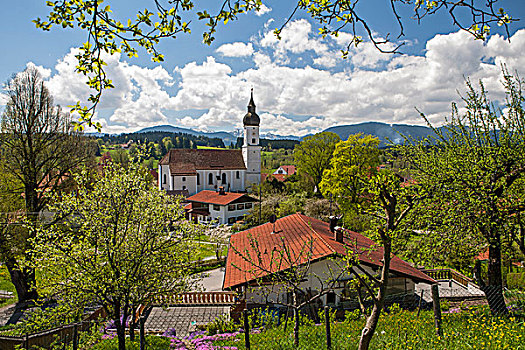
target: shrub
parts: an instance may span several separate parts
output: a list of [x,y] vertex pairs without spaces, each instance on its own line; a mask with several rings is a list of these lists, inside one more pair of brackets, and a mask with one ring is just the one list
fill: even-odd
[[510,289],[514,289],[525,290],[525,273],[508,273],[507,276],[507,287]]
[[233,333],[239,329],[239,325],[235,324],[233,320],[228,320],[223,314],[217,318],[212,322],[208,323],[205,327],[208,335],[212,335],[226,333]]

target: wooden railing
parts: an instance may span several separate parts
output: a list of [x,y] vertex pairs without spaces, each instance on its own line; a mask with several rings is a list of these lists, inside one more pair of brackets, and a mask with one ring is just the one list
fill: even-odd
[[468,283],[473,283],[472,279],[452,269],[425,269],[420,271],[424,273],[435,280],[439,281],[442,280],[453,280],[466,287],[468,287]]
[[169,305],[231,305],[237,303],[236,297],[236,293],[232,292],[190,292],[177,295],[161,296],[157,296],[154,300],[154,304]]
[[13,293],[8,291],[0,290],[0,299],[10,299],[14,297]]

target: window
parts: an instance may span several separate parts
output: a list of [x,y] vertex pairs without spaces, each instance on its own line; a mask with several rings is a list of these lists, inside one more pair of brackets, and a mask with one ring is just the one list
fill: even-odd
[[234,204],[230,204],[228,207],[228,211],[235,211],[236,209],[236,205]]
[[252,207],[252,203],[245,203],[245,209],[251,209]]
[[226,173],[223,173],[222,176],[222,184],[226,184],[227,180],[227,178]]
[[167,175],[165,174],[164,173],[163,179],[163,183],[166,184],[167,179]]
[[186,181],[186,177],[182,177],[182,181],[185,182]]
[[237,221],[243,221],[244,220],[244,216],[239,216],[238,218],[237,216]]
[[200,175],[201,174],[197,173],[197,179],[196,177],[197,183],[197,185],[200,185]]
[[256,143],[256,139],[254,138],[252,138],[252,144],[255,144]]
[[236,171],[236,178],[239,179],[240,177],[240,171]]
[[243,210],[244,208],[244,203],[239,203],[241,204],[237,204],[237,210]]
[[213,210],[218,211],[220,210],[220,206],[219,205],[215,205],[214,203],[213,208]]
[[186,186],[182,186],[182,190],[186,190]]
[[209,179],[208,181],[209,185],[213,185],[213,175],[211,172],[208,177]]
[[228,218],[228,224],[234,224],[236,219],[235,217],[232,217]]

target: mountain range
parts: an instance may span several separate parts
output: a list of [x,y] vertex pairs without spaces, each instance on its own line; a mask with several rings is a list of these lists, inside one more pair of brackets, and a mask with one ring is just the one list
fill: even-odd
[[[381,142],[380,146],[384,146],[392,142],[396,144],[402,143],[404,139],[401,135],[420,140],[430,136],[435,136],[434,132],[429,127],[403,124],[389,124],[377,122],[366,122],[357,124],[337,126],[330,127],[324,131],[337,133],[342,140],[346,140],[349,135],[359,133],[367,134],[379,138]],[[169,125],[162,125],[141,129],[135,133],[156,132],[161,132],[184,133],[199,136],[205,136],[211,138],[221,138],[226,146],[232,143],[236,143],[237,137],[232,133],[222,131],[220,132],[203,132],[190,129],[177,127]],[[290,135],[285,136],[269,133],[259,135],[264,139],[276,140],[280,139],[301,140],[305,137]]]

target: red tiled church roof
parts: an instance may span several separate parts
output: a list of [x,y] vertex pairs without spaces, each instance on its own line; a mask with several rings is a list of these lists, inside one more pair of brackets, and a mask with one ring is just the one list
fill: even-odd
[[241,200],[245,202],[247,201],[254,202],[257,200],[243,193],[223,192],[225,193],[221,195],[219,191],[204,190],[186,199],[187,201],[204,203],[222,205],[227,205],[231,203],[236,201],[240,202]]
[[[232,288],[265,276],[267,273],[247,262],[236,252],[243,252],[247,249],[251,257],[256,257],[257,253],[250,243],[250,236],[257,242],[259,252],[272,252],[275,247],[281,247],[283,243],[288,247],[298,260],[298,264],[306,263],[307,258],[303,246],[313,240],[312,247],[308,249],[309,260],[313,261],[333,256],[345,256],[348,249],[354,250],[362,264],[370,266],[380,267],[383,251],[382,247],[377,246],[372,240],[355,232],[345,230],[344,244],[336,241],[328,223],[300,214],[293,214],[276,221],[275,226],[276,233],[272,233],[274,224],[268,223],[231,235],[223,287],[224,288]],[[409,278],[419,282],[436,283],[436,281],[399,258],[395,256],[391,259],[390,271]],[[274,272],[283,271],[291,267],[284,262],[279,266],[263,259],[270,259],[271,254],[260,254],[265,268],[273,267]]]
[[158,164],[170,166],[170,171],[172,175],[195,175],[197,170],[234,170],[238,169],[242,170],[246,169],[241,150],[200,149],[171,149],[161,160]]

